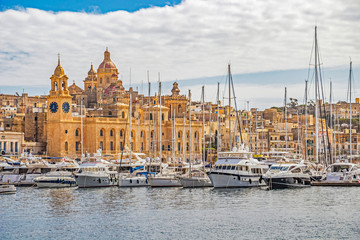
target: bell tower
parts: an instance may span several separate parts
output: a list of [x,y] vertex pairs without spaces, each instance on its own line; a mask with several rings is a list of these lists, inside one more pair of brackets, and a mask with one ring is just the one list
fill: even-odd
[[48,97],[47,98],[47,103],[48,107],[47,112],[47,151],[48,155],[53,156],[67,156],[69,151],[71,139],[68,139],[71,131],[70,126],[73,119],[72,116],[72,111],[71,107],[72,99],[68,89],[68,78],[64,72],[64,70],[60,64],[60,54],[58,54],[58,64],[55,70],[53,75],[50,77],[51,81],[51,89]]
[[59,120],[67,119],[71,117],[71,102],[72,98],[69,93],[68,86],[68,77],[65,75],[64,70],[60,64],[60,54],[58,54],[58,64],[55,70],[53,75],[50,77],[51,81],[51,88],[50,93],[48,97],[48,120],[54,119]]

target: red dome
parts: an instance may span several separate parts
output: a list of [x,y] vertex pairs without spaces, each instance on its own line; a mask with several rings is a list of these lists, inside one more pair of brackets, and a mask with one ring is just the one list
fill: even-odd
[[111,61],[104,61],[99,65],[98,69],[116,69],[116,68],[115,64]]

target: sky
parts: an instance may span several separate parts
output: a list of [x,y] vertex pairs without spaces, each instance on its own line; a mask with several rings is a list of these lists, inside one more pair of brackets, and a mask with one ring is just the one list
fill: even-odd
[[184,95],[190,88],[193,93],[193,99],[200,98],[201,85],[206,85],[206,94],[210,102],[215,100],[217,82],[221,83],[224,90],[228,62],[230,62],[238,101],[240,106],[247,101],[256,107],[263,108],[283,104],[284,86],[288,88],[289,96],[299,98],[304,97],[304,80],[308,78],[308,67],[312,68],[311,57],[314,38],[314,26],[318,25],[318,35],[324,78],[325,89],[328,89],[329,79],[333,81],[335,97],[342,101],[346,97],[349,63],[350,56],[353,62],[355,87],[354,92],[356,96],[360,69],[360,1],[354,0],[343,1],[337,0],[295,0],[291,1],[269,0],[221,0],[147,1],[9,1],[0,0],[0,92],[19,91],[24,89],[30,93],[41,94],[47,93],[50,85],[50,78],[57,64],[57,54],[61,53],[61,63],[70,81],[82,87],[92,62],[96,70],[103,59],[103,53],[108,46],[113,61],[119,70],[120,76],[125,86],[133,85],[141,89],[141,83],[147,81],[146,72],[150,71],[150,80],[155,88],[159,72],[161,81],[167,86],[163,91],[169,91],[173,81],[177,80]]

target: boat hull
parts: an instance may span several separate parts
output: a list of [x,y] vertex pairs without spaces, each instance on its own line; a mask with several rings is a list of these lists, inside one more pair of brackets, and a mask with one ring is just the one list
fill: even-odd
[[180,181],[183,188],[194,188],[209,187],[213,187],[213,185],[210,180],[210,179],[206,177],[207,178],[181,178]]
[[121,178],[119,181],[119,187],[145,187],[149,186],[149,182],[148,182],[147,178],[143,177],[124,177],[126,178]]
[[257,187],[264,186],[266,185],[265,181],[262,180],[261,176],[255,175],[239,175],[234,173],[234,174],[223,172],[209,172],[208,175],[215,189],[216,188],[238,188]]
[[149,183],[151,187],[182,187],[180,180],[176,178],[157,177],[156,177],[154,178],[149,178]]
[[79,188],[86,188],[105,187],[118,186],[118,180],[117,178],[113,179],[108,177],[109,176],[98,176],[80,175],[76,175],[75,178],[77,184]]
[[266,182],[270,190],[271,189],[276,189],[295,188],[310,187],[310,178],[298,177],[272,177],[268,178],[264,177],[264,179]]
[[16,193],[16,187],[13,185],[2,185],[4,186],[0,186],[0,194],[12,194]]
[[77,186],[75,179],[71,178],[56,178],[51,179],[35,179],[35,181],[37,185],[38,188],[58,188],[73,187]]

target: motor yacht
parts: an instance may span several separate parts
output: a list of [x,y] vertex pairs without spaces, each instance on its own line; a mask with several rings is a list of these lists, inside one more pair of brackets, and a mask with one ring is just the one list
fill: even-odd
[[308,172],[308,166],[301,161],[300,163],[288,163],[290,162],[282,163],[277,163],[272,165],[266,173],[262,177],[265,181],[269,188],[270,189],[296,188],[301,187],[310,187],[310,175]]
[[207,173],[212,183],[215,188],[231,188],[252,187],[265,186],[265,182],[261,178],[263,174],[265,174],[268,169],[268,165],[262,163],[257,160],[252,158],[253,153],[248,151],[243,145],[239,148],[235,148],[229,152],[218,152],[218,159],[213,168]]

